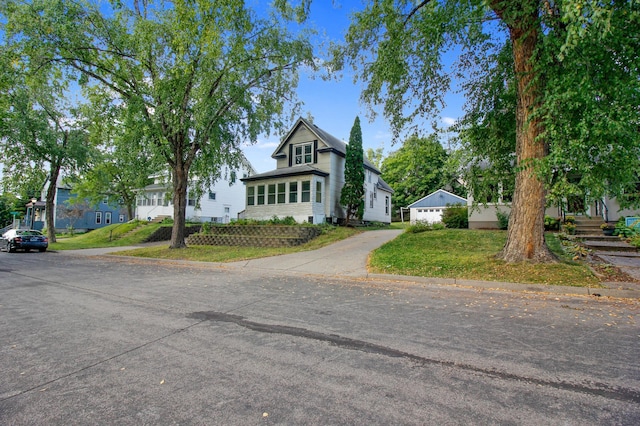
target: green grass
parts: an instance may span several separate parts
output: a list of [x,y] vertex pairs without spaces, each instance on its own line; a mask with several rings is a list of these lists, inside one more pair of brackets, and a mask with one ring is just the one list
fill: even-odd
[[181,260],[217,262],[230,262],[286,254],[317,249],[349,237],[361,231],[352,228],[338,227],[328,227],[323,229],[323,233],[306,244],[294,247],[272,248],[229,246],[193,246],[177,250],[168,248],[168,244],[164,245],[151,246],[138,249],[116,252],[115,255]]
[[[502,249],[506,239],[506,231],[485,231],[446,229],[415,234],[404,233],[394,240],[382,246],[371,254],[369,264],[372,272],[416,276],[559,285],[598,287],[600,282],[585,265],[571,260],[571,255],[567,254],[555,234],[547,234],[547,244],[561,261],[553,264],[533,264],[529,263],[509,264],[495,259],[495,255]],[[268,248],[216,246],[193,246],[178,250],[168,249],[169,243],[113,253],[119,255],[167,259],[218,262],[230,262],[317,249],[361,232],[366,232],[367,228],[326,227],[320,236],[301,246],[284,248]],[[114,225],[69,238],[60,238],[57,243],[50,244],[50,248],[56,250],[122,246],[139,244],[161,225],[142,222],[138,231],[125,238],[121,237],[135,227],[137,223]],[[405,229],[407,224],[393,223],[391,229]]]
[[554,235],[547,235],[548,246],[561,257],[559,263],[547,264],[535,264],[526,262],[511,264],[495,259],[495,255],[501,250],[506,240],[506,231],[484,231],[448,229],[446,230],[425,232],[417,234],[404,233],[394,240],[382,246],[371,254],[369,264],[372,272],[416,276],[530,283],[576,286],[599,286],[599,281],[585,265],[568,260],[561,247],[560,243]]
[[[162,225],[156,224],[152,224],[145,222],[132,221],[126,223],[109,225],[109,226],[71,237],[70,236],[58,237],[56,243],[50,243],[49,248],[53,250],[67,250],[91,248],[124,246],[142,243],[150,235]],[[124,237],[128,232],[138,227],[141,226],[134,234]]]

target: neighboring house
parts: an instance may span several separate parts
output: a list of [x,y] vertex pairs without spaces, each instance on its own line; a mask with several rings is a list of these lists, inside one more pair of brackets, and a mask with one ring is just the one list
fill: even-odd
[[[578,200],[573,196],[570,200],[566,200],[567,207],[564,212],[561,206],[550,206],[545,209],[545,215],[556,218],[568,215],[578,216],[601,217],[604,221],[615,222],[621,217],[630,216],[640,216],[640,210],[628,209],[620,209],[619,203],[615,198],[605,197],[601,200],[594,201],[590,203],[585,202],[584,199]],[[480,203],[473,207],[474,198],[471,192],[468,196],[467,201],[469,209],[469,229],[498,229],[497,211],[508,214],[511,212],[511,198],[503,198],[499,190],[498,190],[494,200],[485,204]]]
[[[245,218],[265,220],[276,216],[282,218],[291,215],[297,222],[320,223],[326,222],[337,223],[345,220],[345,209],[340,204],[340,193],[345,181],[344,176],[346,143],[329,134],[304,118],[299,118],[271,156],[278,162],[275,170],[241,179],[246,185],[246,199]],[[365,180],[364,221],[391,223],[391,198],[393,191],[380,177],[381,173],[372,163],[364,158]]]
[[[241,166],[235,170],[226,170],[223,177],[216,182],[202,197],[198,205],[194,192],[189,190],[186,211],[186,219],[201,222],[228,223],[237,219],[244,209],[245,197],[245,187],[240,181],[240,177],[247,177],[256,173],[247,159],[243,157]],[[137,219],[146,220],[153,219],[157,217],[173,217],[174,207],[170,196],[171,188],[171,183],[163,183],[160,177],[155,179],[153,184],[143,188],[137,198],[136,215]]]
[[451,193],[442,189],[440,189],[432,193],[411,204],[405,208],[410,210],[410,223],[414,224],[417,222],[436,223],[442,221],[442,215],[448,206],[459,205],[466,206],[468,201],[464,198]]
[[[123,223],[129,220],[126,210],[123,206],[110,204],[104,200],[95,205],[86,200],[69,204],[69,199],[76,199],[71,186],[64,184],[60,178],[56,186],[56,191],[54,199],[54,227],[57,232],[65,232],[70,228],[79,231],[93,230],[116,223]],[[27,204],[27,212],[23,226],[39,230],[49,226],[45,222],[46,218],[45,211],[45,201],[35,201]],[[49,184],[48,180],[42,188],[40,200],[45,200]]]

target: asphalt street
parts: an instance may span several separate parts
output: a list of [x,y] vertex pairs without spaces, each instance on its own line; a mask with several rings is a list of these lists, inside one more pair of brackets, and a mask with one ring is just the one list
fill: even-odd
[[355,272],[340,276],[327,265],[325,275],[247,263],[229,266],[188,262],[168,262],[59,252],[0,254],[0,424],[455,424],[640,424],[640,334],[637,299],[507,291],[372,277]]

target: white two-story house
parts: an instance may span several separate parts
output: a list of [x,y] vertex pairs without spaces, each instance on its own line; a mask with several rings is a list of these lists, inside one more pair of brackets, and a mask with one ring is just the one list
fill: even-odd
[[[204,193],[200,200],[197,200],[193,190],[189,190],[187,199],[186,218],[193,221],[200,222],[229,223],[238,218],[244,208],[245,198],[245,188],[240,179],[256,173],[249,161],[243,155],[239,167],[235,169],[227,168],[220,179]],[[171,184],[166,182],[160,177],[156,177],[153,184],[147,186],[141,190],[137,198],[136,217],[141,220],[154,219],[158,217],[173,217],[173,203],[170,195],[171,189]]]
[[[241,179],[246,184],[246,198],[245,217],[262,220],[278,217],[292,216],[297,222],[320,223],[326,222],[339,223],[345,220],[345,209],[340,204],[340,195],[344,182],[345,157],[347,144],[303,118],[299,118],[271,156],[277,161],[277,169],[268,172],[254,175]],[[365,199],[363,221],[391,223],[391,198],[393,191],[380,176],[381,172],[365,158],[363,164],[365,171]]]

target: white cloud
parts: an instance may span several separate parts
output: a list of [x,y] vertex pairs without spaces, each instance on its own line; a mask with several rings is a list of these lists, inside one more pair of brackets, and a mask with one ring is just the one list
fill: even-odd
[[450,117],[442,117],[441,122],[447,127],[449,127],[455,124],[457,120],[457,119]]

